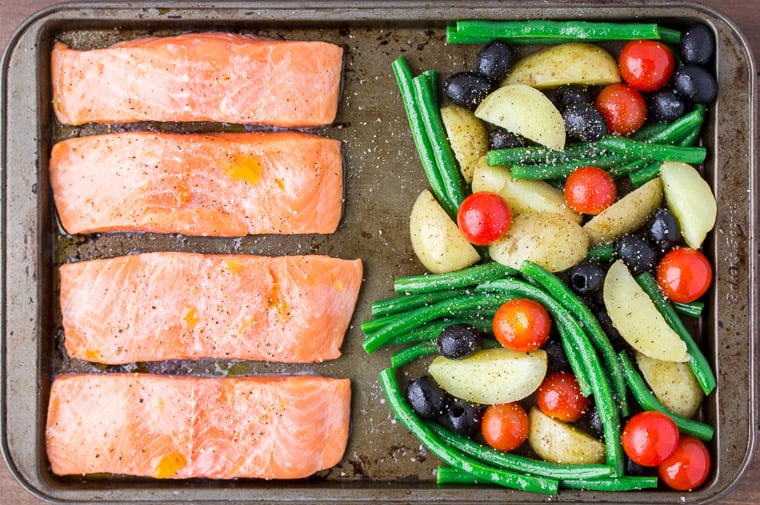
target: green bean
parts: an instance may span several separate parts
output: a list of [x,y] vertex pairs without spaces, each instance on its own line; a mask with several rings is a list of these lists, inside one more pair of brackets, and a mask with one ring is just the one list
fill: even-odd
[[542,20],[508,21],[470,20],[457,21],[455,30],[447,31],[447,43],[481,43],[492,40],[504,40],[514,44],[526,43],[555,43],[573,41],[630,40],[641,39],[658,39],[662,36],[661,29],[654,23],[623,23],[576,21],[556,21]]
[[664,296],[650,273],[646,272],[636,275],[636,280],[642,288],[650,297],[659,311],[673,330],[679,335],[686,345],[690,357],[689,364],[705,394],[710,394],[716,386],[716,380],[713,372],[707,360],[702,352],[670,303]]
[[427,78],[428,82],[435,105],[438,107],[440,102],[439,97],[438,91],[439,87],[439,76],[437,71],[430,69],[422,72],[422,75]]
[[576,169],[583,166],[596,166],[602,168],[609,168],[624,162],[630,161],[631,154],[625,153],[613,153],[607,152],[597,156],[585,157],[558,163],[528,165],[522,164],[513,164],[510,168],[511,177],[518,179],[535,179],[539,180],[552,179],[560,179],[565,178]]
[[683,417],[671,411],[661,404],[650,390],[644,380],[636,370],[628,356],[624,352],[620,352],[619,357],[624,376],[629,387],[640,406],[645,410],[652,411],[657,411],[667,415],[672,419],[681,432],[694,436],[704,441],[711,441],[714,435],[714,428],[708,424]]
[[431,187],[432,192],[441,205],[452,218],[456,217],[457,208],[448,200],[445,188],[436,164],[431,143],[428,137],[413,87],[411,71],[405,59],[401,56],[392,62],[392,67],[401,95],[413,138],[427,179]]
[[681,33],[680,31],[664,27],[658,26],[659,38],[661,40],[667,44],[679,44],[681,37]]
[[436,342],[424,341],[405,348],[391,355],[390,359],[392,368],[399,368],[406,365],[419,358],[438,352],[437,346]]
[[629,179],[634,187],[639,187],[653,179],[659,176],[659,172],[663,162],[658,161],[654,161],[649,163],[643,168],[633,173],[629,174]]
[[696,127],[690,132],[680,141],[679,140],[678,145],[686,147],[696,145],[701,133],[701,125]]
[[485,281],[516,274],[516,270],[496,262],[489,262],[449,273],[416,275],[399,278],[394,281],[394,288],[395,292],[416,293],[425,293],[440,290],[448,290],[475,285]]
[[[624,469],[624,462],[620,440],[620,418],[618,409],[614,402],[610,384],[607,376],[602,369],[600,361],[588,337],[581,326],[574,317],[563,305],[541,289],[517,279],[509,278],[482,284],[475,289],[485,292],[501,291],[514,295],[526,296],[542,303],[560,325],[566,325],[569,330],[563,337],[572,339],[578,347],[579,353],[590,380],[594,398],[602,421],[607,459],[607,463],[614,468],[614,475],[623,475]],[[585,374],[573,368],[576,377]]]
[[669,123],[663,123],[657,122],[655,123],[647,124],[632,134],[631,133],[630,138],[640,141],[648,141],[655,135],[659,133],[663,130],[669,126]]
[[671,123],[666,125],[664,129],[648,138],[643,141],[653,143],[662,143],[673,144],[677,143],[695,130],[693,129],[699,129],[704,119],[704,108],[695,108],[694,110],[682,116]]
[[693,301],[695,302],[684,303],[676,302],[672,302],[673,308],[680,314],[693,318],[699,318],[703,311],[704,307],[704,303],[699,301]]
[[560,341],[571,369],[575,374],[582,396],[587,397],[591,396],[593,392],[591,383],[592,381],[588,367],[584,360],[576,341],[572,336],[572,332],[578,329],[562,320],[557,320],[557,326],[561,337]]
[[645,167],[649,162],[644,159],[635,159],[635,160],[614,166],[608,169],[609,174],[614,178],[625,176],[638,171]]
[[437,339],[438,335],[447,327],[456,324],[466,324],[474,327],[482,333],[487,333],[492,331],[492,318],[478,316],[469,318],[460,317],[456,318],[436,320],[402,334],[396,335],[384,344],[390,346],[411,344],[423,341],[428,341]]
[[372,303],[371,308],[371,315],[375,317],[389,315],[410,310],[444,300],[460,294],[465,294],[464,290],[456,290],[455,292],[447,291],[442,291],[414,294],[403,294],[389,298],[378,300]]
[[628,138],[612,135],[608,135],[597,141],[597,145],[613,152],[630,156],[635,156],[651,160],[680,162],[698,164],[703,162],[706,156],[706,149],[703,147],[689,147],[675,146],[636,141]]
[[605,364],[607,372],[610,376],[614,394],[622,416],[628,415],[627,395],[625,381],[618,367],[616,353],[607,336],[596,317],[585,303],[558,277],[534,262],[526,260],[522,265],[521,271],[534,279],[546,289],[560,304],[577,317],[590,339],[594,347],[600,354]]
[[427,306],[421,307],[413,311],[405,312],[397,315],[385,316],[384,323],[377,327],[373,327],[371,331],[364,331],[367,337],[361,344],[367,353],[373,352],[383,345],[394,336],[418,327],[441,317],[461,315],[461,311],[468,311],[489,312],[494,311],[509,298],[502,295],[494,296],[458,296]]
[[566,488],[599,491],[628,491],[644,489],[656,488],[658,484],[658,478],[654,476],[621,476],[614,478],[586,479],[565,479],[560,482],[561,486]]
[[384,391],[387,401],[397,420],[402,424],[432,453],[444,463],[454,468],[471,474],[482,482],[496,484],[506,487],[519,490],[549,494],[555,494],[558,490],[558,481],[553,479],[534,477],[511,472],[484,464],[460,453],[449,447],[418,418],[403,398],[394,369],[388,368],[380,372],[379,377],[381,386]]
[[558,464],[497,450],[456,434],[437,423],[430,421],[425,424],[448,445],[480,461],[497,467],[532,475],[557,479],[575,478],[582,479],[609,476],[612,472],[612,468],[606,465],[595,464],[591,465]]
[[448,141],[438,108],[435,102],[429,80],[425,74],[413,78],[412,85],[419,107],[420,112],[432,149],[433,156],[449,203],[458,209],[466,194],[462,175]]
[[598,155],[600,150],[595,147],[593,143],[574,143],[566,146],[565,151],[559,151],[547,147],[539,146],[515,147],[488,151],[486,155],[486,160],[489,166],[511,166],[512,164],[553,163],[571,160],[575,158],[586,157]]
[[614,255],[614,245],[610,243],[606,243],[590,247],[587,254],[587,259],[602,261],[611,261]]

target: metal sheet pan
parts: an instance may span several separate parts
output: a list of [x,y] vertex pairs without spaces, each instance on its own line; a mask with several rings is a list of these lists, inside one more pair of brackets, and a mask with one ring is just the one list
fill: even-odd
[[[348,502],[530,503],[548,501],[547,497],[491,488],[437,487],[433,480],[437,461],[392,418],[377,381],[377,373],[387,364],[388,353],[364,354],[358,323],[368,317],[371,301],[391,294],[392,278],[421,271],[408,242],[407,221],[412,202],[425,184],[389,63],[402,53],[416,70],[435,68],[446,74],[473,66],[476,46],[445,46],[445,23],[462,18],[518,19],[523,18],[652,20],[678,27],[699,19],[714,28],[718,43],[716,68],[721,94],[711,111],[702,141],[711,149],[704,171],[716,193],[719,207],[717,227],[705,247],[715,262],[716,279],[699,335],[717,371],[719,388],[706,402],[701,415],[718,428],[711,448],[718,461],[705,487],[685,497],[688,502],[706,502],[726,494],[746,470],[755,443],[757,302],[757,187],[754,65],[746,42],[730,20],[709,9],[690,3],[516,2],[375,2],[290,2],[170,3],[157,9],[152,2],[72,4],[53,7],[30,18],[13,36],[2,65],[2,323],[2,448],[12,472],[29,491],[43,499],[58,503],[285,502],[331,503]],[[56,268],[62,262],[156,250],[277,254],[319,253],[364,260],[365,278],[359,302],[339,360],[314,366],[212,361],[133,365],[129,370],[208,375],[311,373],[351,378],[353,387],[352,424],[349,445],[341,464],[306,481],[160,481],[131,478],[59,478],[50,473],[44,446],[45,413],[51,377],[63,371],[105,372],[104,368],[69,360],[62,351]],[[48,181],[48,157],[51,145],[63,137],[111,130],[103,125],[66,129],[55,123],[50,104],[49,54],[54,40],[65,40],[78,47],[101,47],[126,38],[200,30],[242,31],[276,37],[329,40],[346,49],[344,90],[336,123],[317,132],[344,141],[347,197],[343,222],[335,235],[225,239],[137,234],[66,235],[57,224]],[[673,503],[681,500],[683,493],[659,491],[613,494],[565,491],[550,501],[569,502]],[[181,131],[236,130],[237,125],[142,125],[138,127]]]

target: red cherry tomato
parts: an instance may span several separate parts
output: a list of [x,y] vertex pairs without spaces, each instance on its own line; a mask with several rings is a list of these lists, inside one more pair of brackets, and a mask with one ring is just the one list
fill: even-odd
[[512,219],[510,206],[501,196],[492,192],[483,191],[473,193],[464,199],[458,211],[457,222],[460,230],[467,240],[476,245],[489,245],[504,236],[510,228]]
[[536,350],[542,346],[548,339],[551,327],[551,319],[547,310],[539,303],[529,298],[517,298],[504,303],[497,311],[493,320],[493,329],[496,340],[504,347],[512,350],[524,352]]
[[481,432],[484,439],[489,446],[502,451],[511,451],[521,446],[528,437],[529,429],[529,418],[524,408],[518,403],[489,405],[484,412],[481,423]]
[[664,294],[672,301],[686,303],[694,301],[701,297],[708,289],[712,281],[712,268],[708,259],[698,250],[686,247],[679,247],[667,252],[658,265],[656,275],[657,281]]
[[671,77],[674,69],[674,57],[668,46],[658,41],[650,40],[635,40],[629,42],[624,46],[619,54],[618,61],[621,76],[625,82],[640,91],[654,91],[665,85]]
[[646,118],[647,109],[645,100],[638,91],[629,85],[621,83],[605,86],[597,96],[595,104],[605,120],[606,125],[609,132],[620,135],[628,135],[638,130],[643,124]]
[[577,379],[571,372],[556,372],[546,376],[537,391],[537,400],[540,411],[552,417],[567,422],[574,422],[580,419],[588,408],[590,403],[589,398],[582,395]]
[[694,489],[701,485],[706,480],[711,468],[711,459],[709,451],[703,442],[696,438],[685,434],[680,439],[676,452],[658,466],[658,473],[661,479],[666,485],[675,490],[686,491]]
[[566,204],[574,211],[585,214],[596,215],[614,203],[617,194],[614,180],[610,174],[601,168],[592,166],[584,166],[573,171],[568,177],[564,186],[564,196]]
[[657,411],[643,411],[630,418],[623,430],[622,437],[622,445],[627,456],[636,463],[643,466],[656,466],[663,462],[675,452],[679,442],[679,432],[677,427],[670,417]]

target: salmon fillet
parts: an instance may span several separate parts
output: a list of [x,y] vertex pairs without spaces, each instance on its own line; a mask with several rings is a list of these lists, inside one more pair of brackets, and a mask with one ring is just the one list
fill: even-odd
[[202,358],[235,359],[294,363],[321,362],[339,357],[342,341],[353,314],[362,278],[362,260],[347,260],[315,255],[272,257],[241,255],[211,255],[194,253],[156,252],[60,265],[60,293],[65,349],[72,358],[107,364]]
[[340,90],[343,54],[342,47],[321,41],[285,41],[235,34],[213,33],[191,33],[167,37],[150,37],[119,43],[107,48],[82,51],[70,49],[65,43],[56,42],[51,53],[53,104],[56,116],[61,123],[77,125],[90,122],[119,123],[142,121],[206,121],[269,125],[285,127],[306,127],[332,124],[337,110]]
[[46,427],[47,457],[56,475],[78,475],[105,473],[177,479],[200,477],[219,479],[243,478],[288,479],[302,478],[340,463],[347,442],[350,411],[350,380],[308,376],[225,378],[174,377],[144,374],[73,374],[56,377],[51,388]]
[[183,134],[130,132],[97,135],[68,139],[53,145],[50,161],[50,178],[56,206],[62,226],[71,234],[116,231],[135,231],[210,236],[242,236],[250,234],[282,234],[333,233],[341,220],[343,196],[343,173],[340,141],[309,134],[294,132]]

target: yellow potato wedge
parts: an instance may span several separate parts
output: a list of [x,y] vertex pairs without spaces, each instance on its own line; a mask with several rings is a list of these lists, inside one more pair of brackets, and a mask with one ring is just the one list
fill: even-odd
[[468,184],[472,182],[473,172],[478,159],[486,154],[489,146],[488,141],[488,134],[483,122],[474,115],[472,111],[453,104],[440,109],[442,121],[452,150],[458,163],[463,177]]

